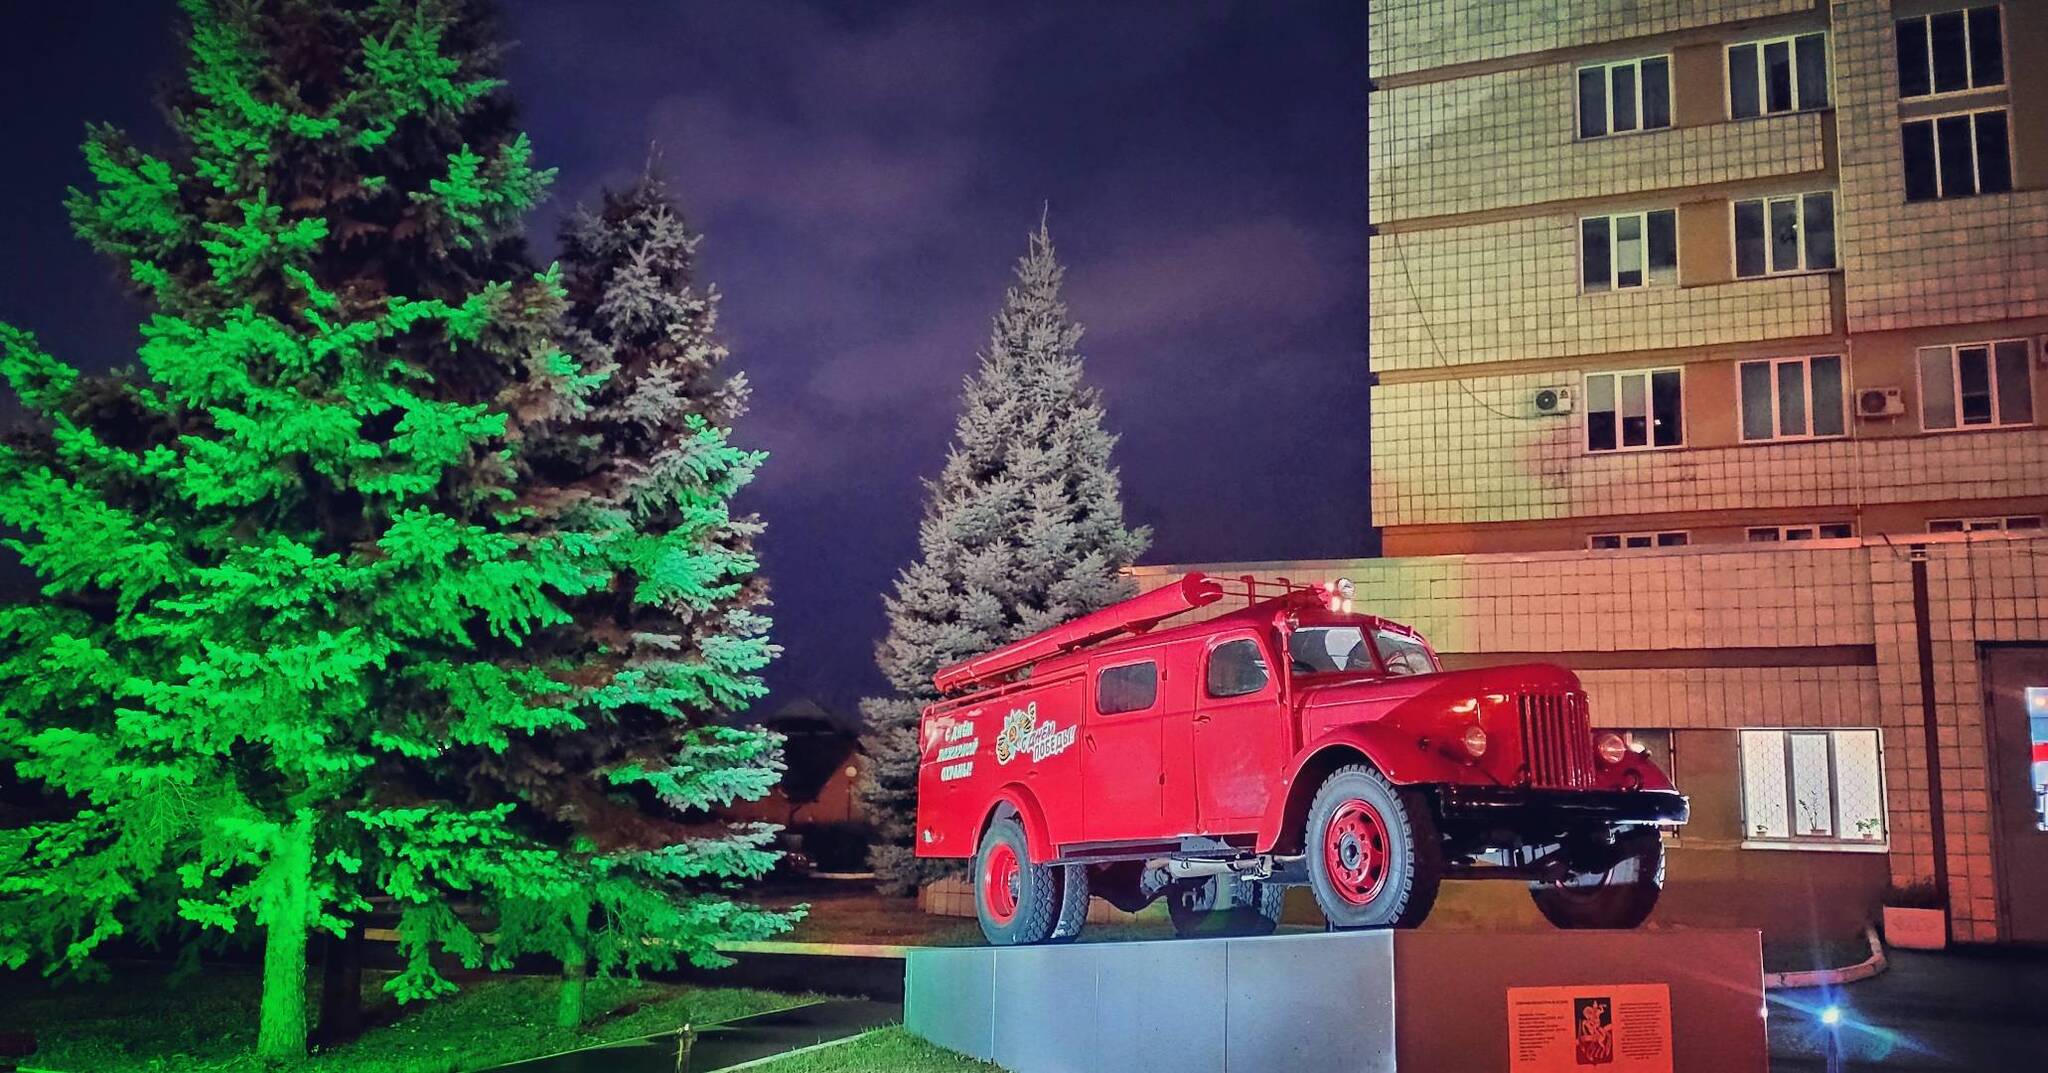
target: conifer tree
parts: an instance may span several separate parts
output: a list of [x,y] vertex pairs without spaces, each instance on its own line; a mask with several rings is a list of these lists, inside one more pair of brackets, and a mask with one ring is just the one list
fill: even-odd
[[877,835],[871,858],[883,891],[901,895],[950,870],[913,855],[919,710],[937,696],[931,678],[937,669],[1130,596],[1132,583],[1122,573],[1149,544],[1149,530],[1126,528],[1099,391],[1085,383],[1080,326],[1071,319],[1061,293],[1063,274],[1043,220],[1020,261],[976,373],[967,378],[953,445],[939,479],[929,483],[919,535],[920,558],[900,573],[886,604],[890,627],[876,658],[894,693],[863,702],[869,768],[860,789]]
[[[0,964],[80,968],[112,937],[192,926],[262,935],[264,977],[257,1050],[277,1059],[304,1053],[306,941],[315,928],[339,934],[375,894],[397,903],[406,968],[389,985],[404,1000],[449,989],[427,960],[437,947],[476,965],[489,958],[456,899],[534,906],[604,905],[607,867],[678,877],[759,871],[756,845],[598,858],[573,840],[553,842],[541,808],[463,760],[503,755],[537,735],[581,731],[605,707],[745,697],[760,625],[737,614],[732,650],[675,673],[586,665],[582,644],[544,645],[577,605],[618,593],[621,556],[633,555],[634,590],[670,607],[691,584],[722,591],[748,560],[739,550],[691,554],[666,536],[643,542],[600,524],[543,524],[548,504],[525,499],[527,436],[588,412],[606,387],[609,355],[575,356],[564,278],[523,264],[518,224],[549,183],[509,120],[482,0],[183,0],[191,24],[186,75],[170,96],[175,152],[153,155],[112,129],[94,129],[85,149],[95,185],[69,202],[78,233],[120,265],[149,309],[134,379],[86,382],[17,327],[0,326],[0,372],[37,424],[0,447],[0,523],[43,586],[40,600],[0,609],[0,763],[68,802],[58,814],[0,832]],[[696,804],[764,788],[761,738],[708,733],[678,757],[635,753],[608,773],[613,784]],[[684,450],[710,492],[681,509],[698,535],[754,463],[708,430]],[[670,906],[686,955],[734,914],[715,903]]]
[[787,928],[788,917],[735,901],[723,880],[756,878],[773,865],[772,826],[725,823],[706,815],[710,805],[764,795],[781,772],[775,735],[726,722],[764,692],[758,673],[775,653],[767,638],[766,595],[753,549],[759,521],[730,513],[729,502],[751,479],[763,456],[732,445],[729,430],[746,406],[745,378],[726,375],[716,329],[717,293],[696,283],[696,235],[651,172],[568,222],[562,239],[573,351],[605,357],[608,378],[570,419],[535,423],[522,431],[523,500],[533,508],[529,531],[577,540],[611,580],[606,587],[566,604],[574,621],[546,631],[515,658],[574,665],[580,694],[577,726],[535,734],[464,760],[478,776],[498,779],[524,803],[545,841],[566,842],[585,880],[578,896],[561,903],[537,902],[518,892],[501,908],[500,955],[532,950],[555,954],[566,966],[558,1020],[568,1026],[582,1020],[583,974],[672,965],[679,956],[715,964],[717,941],[765,937]]

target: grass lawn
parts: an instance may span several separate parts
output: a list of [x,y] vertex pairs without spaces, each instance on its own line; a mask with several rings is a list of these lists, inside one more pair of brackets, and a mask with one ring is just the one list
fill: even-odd
[[[555,988],[550,980],[525,978],[491,978],[466,982],[459,995],[401,1008],[381,992],[382,974],[366,974],[365,997],[371,1027],[359,1040],[315,1055],[293,1070],[320,1073],[462,1073],[596,1043],[656,1034],[689,1024],[701,1025],[805,1003],[811,997],[763,991],[615,981],[593,982],[588,997],[589,1021],[581,1032],[554,1028]],[[79,1073],[256,1073],[266,1067],[249,1056],[256,1032],[257,978],[252,970],[213,967],[197,977],[175,982],[153,967],[116,965],[109,983],[60,985],[26,974],[0,974],[0,1031],[33,1031],[41,1048],[21,1068]]]
[[873,1031],[847,1042],[807,1051],[750,1068],[749,1073],[895,1073],[999,1073],[1002,1067],[972,1059],[929,1043],[912,1035],[900,1025]]

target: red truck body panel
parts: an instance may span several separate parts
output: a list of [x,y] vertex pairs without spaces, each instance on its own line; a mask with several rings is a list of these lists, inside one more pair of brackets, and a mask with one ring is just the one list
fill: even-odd
[[[1397,785],[1431,784],[1564,790],[1669,789],[1669,781],[1645,757],[1632,753],[1615,764],[1598,762],[1583,690],[1571,671],[1542,664],[1445,673],[1417,633],[1395,622],[1348,611],[1348,594],[1329,586],[1290,588],[1267,600],[1247,578],[1246,607],[1207,621],[1158,629],[1164,618],[1220,600],[1221,584],[1198,575],[939,672],[941,691],[969,691],[928,706],[922,719],[917,844],[921,857],[971,857],[988,820],[1004,807],[1021,815],[1034,863],[1105,845],[1165,844],[1200,835],[1265,853],[1300,835],[1289,822],[1316,787],[1301,785],[1306,772],[1318,782],[1334,766],[1363,759]],[[1349,654],[1343,670],[1304,671],[1294,634],[1320,630],[1318,640],[1359,636],[1373,643]],[[1476,758],[1461,743],[1474,724],[1485,729],[1487,748]],[[1405,648],[1408,674],[1394,673],[1393,645]]]

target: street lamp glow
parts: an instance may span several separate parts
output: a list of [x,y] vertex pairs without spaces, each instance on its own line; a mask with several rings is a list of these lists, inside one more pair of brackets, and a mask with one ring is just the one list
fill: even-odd
[[1820,1012],[1820,1019],[1822,1023],[1831,1026],[1839,1024],[1841,1020],[1841,1011],[1839,1006],[1829,1005]]

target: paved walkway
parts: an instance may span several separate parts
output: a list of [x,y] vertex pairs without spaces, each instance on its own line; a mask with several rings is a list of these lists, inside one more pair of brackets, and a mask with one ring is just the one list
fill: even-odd
[[846,1038],[902,1019],[904,1009],[897,1003],[858,999],[828,1001],[708,1026],[698,1033],[685,1062],[678,1062],[678,1039],[672,1035],[632,1041],[501,1067],[503,1073],[708,1073],[816,1044]]
[[[1990,1073],[2038,1069],[2048,1051],[2048,951],[1966,950],[1933,954],[1891,950],[1891,970],[1873,979],[1832,989],[1812,988],[1770,993],[1771,1068],[1776,1073],[1882,1071],[1886,1073],[1924,1073],[1959,1071]],[[1832,1031],[1820,1022],[1820,1014],[1831,1005],[1838,1009],[1841,1023]]]

